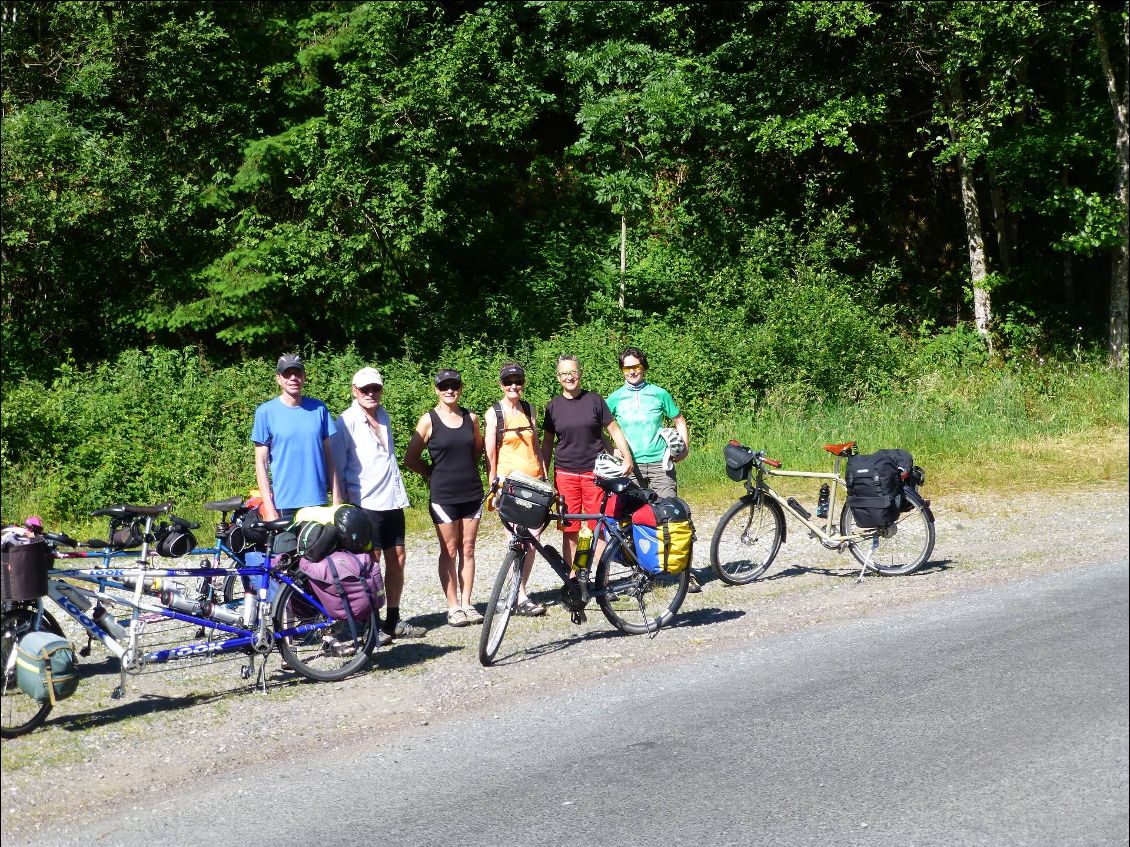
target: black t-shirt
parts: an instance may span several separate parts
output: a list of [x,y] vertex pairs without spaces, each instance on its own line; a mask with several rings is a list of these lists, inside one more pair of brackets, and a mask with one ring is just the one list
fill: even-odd
[[554,462],[557,469],[575,472],[592,471],[597,457],[606,448],[600,433],[614,420],[612,414],[604,398],[599,394],[582,389],[579,395],[573,399],[560,395],[554,397],[546,406],[543,416],[543,432],[549,436],[556,435],[557,439],[554,452]]

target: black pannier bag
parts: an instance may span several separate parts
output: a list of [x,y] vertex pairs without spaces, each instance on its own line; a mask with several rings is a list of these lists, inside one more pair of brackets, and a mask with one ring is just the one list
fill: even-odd
[[852,456],[848,458],[846,471],[847,505],[851,510],[856,525],[862,528],[876,528],[888,526],[896,522],[904,505],[903,486],[914,468],[912,455],[905,450],[880,450],[873,454]]

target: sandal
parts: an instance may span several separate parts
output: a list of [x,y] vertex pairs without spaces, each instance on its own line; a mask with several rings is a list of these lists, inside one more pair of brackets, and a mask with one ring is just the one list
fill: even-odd
[[521,616],[534,617],[546,614],[546,606],[527,598],[517,604],[514,611],[517,615]]
[[448,610],[447,616],[448,624],[454,627],[464,627],[471,624],[464,609],[460,608],[454,608]]
[[463,608],[468,624],[479,624],[483,623],[483,617],[474,606],[468,605],[463,607]]

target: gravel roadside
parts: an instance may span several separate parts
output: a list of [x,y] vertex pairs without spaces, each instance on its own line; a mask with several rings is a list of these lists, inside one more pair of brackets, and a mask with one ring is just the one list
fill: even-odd
[[[85,677],[76,695],[58,706],[40,731],[3,743],[2,836],[28,840],[78,819],[97,820],[102,809],[146,811],[148,799],[221,773],[249,772],[257,764],[312,755],[332,755],[393,733],[427,732],[438,723],[530,694],[563,692],[604,676],[664,662],[676,673],[683,662],[771,634],[865,616],[881,610],[1100,561],[1126,561],[1130,499],[1125,482],[1052,494],[953,496],[933,503],[938,537],[931,563],[916,575],[888,578],[871,575],[859,584],[854,559],[827,551],[795,532],[765,576],[753,585],[733,588],[717,581],[708,565],[709,540],[719,513],[699,515],[695,566],[704,590],[688,597],[675,624],[654,638],[621,636],[613,630],[593,604],[586,624],[574,627],[562,607],[553,604],[545,618],[512,620],[496,666],[482,669],[477,660],[478,627],[454,628],[445,625],[444,604],[435,573],[436,543],[410,539],[404,615],[430,629],[427,637],[382,648],[370,670],[340,683],[307,683],[282,670],[277,652],[268,659],[269,694],[258,693],[239,675],[239,660],[173,664],[128,679],[125,699],[110,699],[118,671],[98,646],[83,665]],[[504,550],[505,534],[488,518],[479,541],[476,597],[481,610]],[[535,568],[533,596],[548,604],[556,599],[555,576],[542,562]]]

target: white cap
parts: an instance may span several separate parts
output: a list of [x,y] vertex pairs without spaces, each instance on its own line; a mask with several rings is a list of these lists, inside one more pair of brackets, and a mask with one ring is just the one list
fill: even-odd
[[379,371],[371,367],[365,367],[356,372],[352,380],[352,385],[359,388],[374,384],[383,385],[383,379]]

